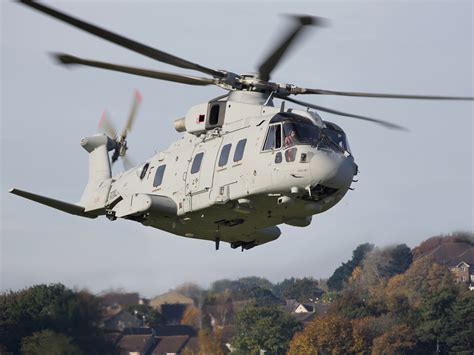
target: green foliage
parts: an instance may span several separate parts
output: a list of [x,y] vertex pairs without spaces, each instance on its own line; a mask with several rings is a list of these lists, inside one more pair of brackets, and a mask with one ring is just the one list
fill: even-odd
[[388,249],[388,260],[387,264],[383,267],[382,273],[383,277],[389,278],[395,275],[400,274],[404,272],[408,269],[412,262],[412,256],[411,249],[405,244],[400,244]]
[[148,326],[154,328],[152,327],[157,327],[164,324],[165,320],[162,314],[158,311],[154,309],[150,306],[143,304],[139,304],[135,305],[128,305],[125,309],[135,316],[135,311],[137,319],[144,319],[144,323]]
[[474,291],[465,291],[455,301],[452,306],[451,318],[449,322],[446,326],[450,330],[450,334],[446,337],[446,342],[449,348],[450,349],[455,352],[466,352],[474,350]]
[[236,349],[236,354],[258,354],[261,349],[266,350],[270,353],[285,353],[289,343],[295,332],[301,329],[301,325],[295,319],[276,308],[272,307],[259,307],[254,304],[249,304],[237,314],[235,325],[235,335],[232,344]]
[[320,298],[323,294],[323,292],[318,286],[318,281],[311,278],[304,277],[306,278],[294,278],[286,279],[279,283],[275,285],[274,289],[276,295],[283,299],[294,299],[300,302],[310,302]]
[[328,279],[327,283],[329,290],[333,290],[337,291],[342,290],[344,285],[352,274],[355,268],[361,264],[364,258],[367,253],[373,250],[374,245],[369,243],[359,245],[353,252],[352,260],[350,260],[346,263],[344,263],[334,271],[333,275]]
[[211,286],[210,291],[220,293],[228,290],[233,292],[245,289],[251,289],[257,287],[271,290],[273,288],[273,284],[268,280],[264,278],[253,276],[241,278],[236,280],[224,279],[213,282]]
[[42,331],[33,333],[32,335],[24,338],[21,343],[21,354],[28,355],[41,355],[45,354],[52,355],[80,355],[84,353],[73,343],[73,339],[63,334],[56,333],[50,330],[44,330]]
[[36,332],[48,329],[74,338],[78,346],[87,353],[99,353],[108,348],[100,332],[96,327],[101,313],[98,299],[94,296],[85,291],[75,292],[60,284],[38,285],[21,291],[4,293],[0,297],[0,342],[7,347],[8,351],[18,352],[20,345],[21,339]]

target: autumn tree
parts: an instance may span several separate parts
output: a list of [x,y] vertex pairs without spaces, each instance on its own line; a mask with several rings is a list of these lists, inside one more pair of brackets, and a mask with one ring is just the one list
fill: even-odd
[[201,328],[201,312],[196,306],[192,305],[188,305],[185,310],[185,311],[181,320],[181,324],[191,326],[195,328]]
[[370,316],[353,320],[352,322],[353,352],[361,354],[369,354],[372,349],[372,345],[374,340],[392,328],[398,321],[387,313],[378,317]]
[[213,355],[222,355],[226,354],[223,348],[221,330],[217,330],[214,332],[210,330],[200,330],[198,333],[199,350],[199,354],[202,355],[212,354]]
[[385,354],[414,354],[418,353],[416,349],[416,338],[414,333],[412,329],[406,325],[396,325],[379,337],[374,340],[372,350],[372,354],[380,355]]
[[354,346],[352,334],[352,326],[350,320],[338,315],[327,314],[316,318],[300,332],[295,335],[291,341],[288,353],[289,355],[312,354],[343,354],[350,353]]
[[258,354],[260,350],[266,350],[272,353],[283,353],[285,352],[292,337],[297,330],[301,329],[301,324],[292,317],[284,313],[277,308],[273,307],[258,307],[254,304],[250,304],[236,314],[235,329],[235,335],[232,341],[232,345],[236,350],[236,354]]

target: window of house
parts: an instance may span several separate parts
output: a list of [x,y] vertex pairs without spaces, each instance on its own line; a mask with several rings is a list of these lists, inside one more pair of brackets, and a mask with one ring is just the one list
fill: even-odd
[[191,170],[191,174],[194,174],[200,171],[200,169],[204,153],[202,152],[197,154],[196,155],[193,160]]
[[218,166],[221,167],[225,166],[227,164],[231,148],[232,144],[227,144],[225,145],[224,145],[221,151],[221,154],[219,159]]
[[155,187],[159,187],[162,183],[164,175],[165,169],[166,169],[166,165],[162,165],[158,167],[156,171],[154,180],[153,185]]
[[234,162],[238,162],[242,160],[244,152],[247,139],[241,139],[237,144],[235,151],[233,160]]

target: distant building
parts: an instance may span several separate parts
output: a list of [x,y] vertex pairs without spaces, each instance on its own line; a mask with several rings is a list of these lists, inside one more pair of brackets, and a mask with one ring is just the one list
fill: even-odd
[[309,322],[314,319],[317,315],[326,313],[330,305],[322,302],[312,303],[301,303],[297,301],[292,299],[293,300],[286,300],[286,304],[282,308],[283,311],[293,316],[297,320],[305,324]]
[[190,305],[194,305],[194,302],[192,298],[183,295],[175,291],[171,291],[153,298],[149,301],[149,305],[153,308],[161,312],[161,309],[164,304],[175,304]]
[[120,311],[105,318],[101,321],[100,327],[107,331],[112,332],[121,332],[128,328],[137,328],[142,326],[142,321],[138,319],[132,314],[128,311],[120,310]]
[[179,355],[184,353],[189,354],[199,354],[199,345],[196,331],[192,327],[179,325],[180,326],[162,326],[154,329],[148,328],[140,328],[126,329],[118,340],[116,344],[119,351],[120,355]]
[[474,285],[474,246],[463,242],[451,242],[440,245],[428,254],[435,262],[442,265],[446,265],[453,274],[456,282],[465,284],[470,286]]

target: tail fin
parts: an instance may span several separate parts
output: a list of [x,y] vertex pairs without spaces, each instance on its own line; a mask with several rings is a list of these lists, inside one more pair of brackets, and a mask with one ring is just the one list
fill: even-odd
[[101,214],[105,213],[105,208],[112,182],[110,161],[108,152],[114,149],[116,143],[104,134],[100,134],[89,137],[83,138],[81,144],[85,150],[89,152],[89,176],[88,181],[81,198],[79,204],[84,207],[84,212],[93,212],[96,214]]
[[65,202],[47,197],[12,188],[8,191],[11,193],[31,200],[48,206],[65,212],[71,214],[89,218],[94,218],[98,215],[89,214],[85,212],[85,208],[78,205]]

